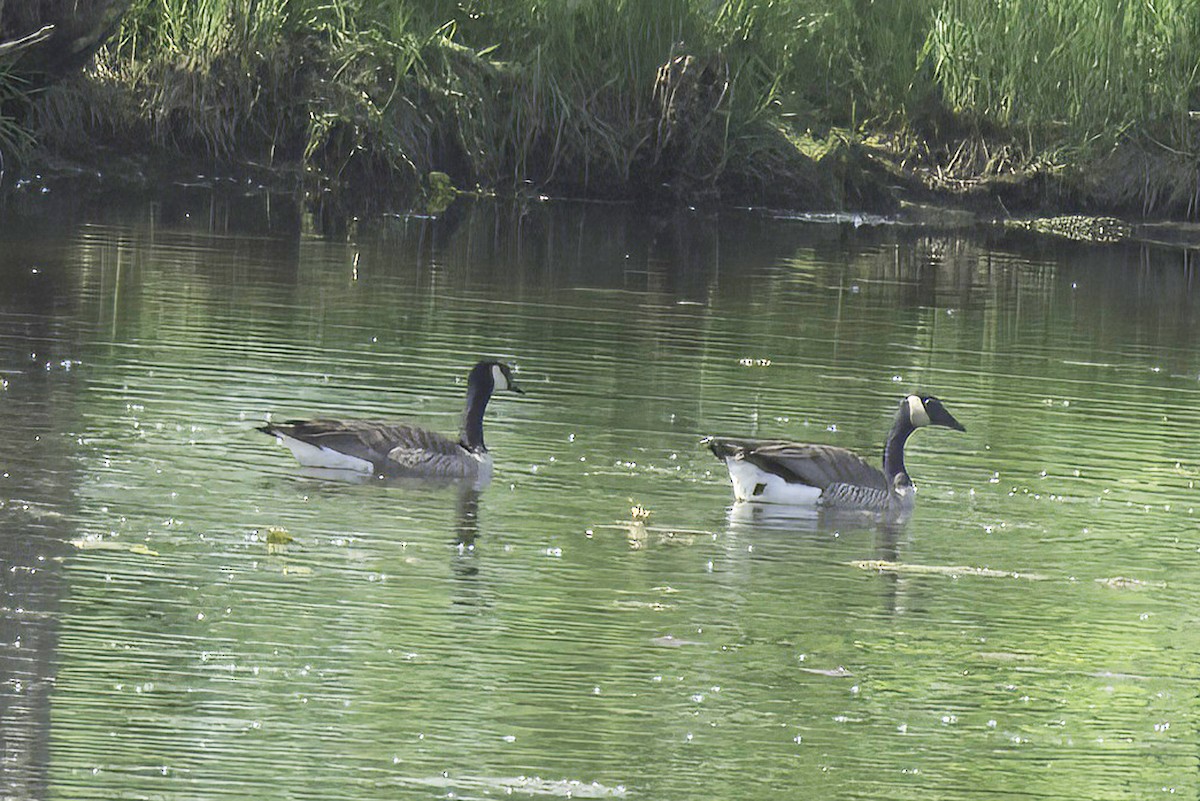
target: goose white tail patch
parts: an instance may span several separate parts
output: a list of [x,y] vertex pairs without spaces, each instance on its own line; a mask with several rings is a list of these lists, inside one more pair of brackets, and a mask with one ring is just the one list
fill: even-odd
[[747,461],[733,457],[727,457],[725,461],[730,475],[736,500],[751,503],[781,504],[799,506],[816,506],[822,490],[808,485],[790,483],[779,476],[762,470]]
[[503,371],[499,365],[492,365],[492,375],[494,383],[494,391],[505,391],[509,389],[509,382]]
[[913,426],[918,427],[929,425],[931,421],[929,415],[921,398],[915,395],[909,395],[907,399],[910,420]]
[[338,470],[347,470],[369,474],[374,473],[374,465],[369,461],[327,448],[318,447],[286,435],[276,432],[277,440],[289,449],[302,467],[320,468]]

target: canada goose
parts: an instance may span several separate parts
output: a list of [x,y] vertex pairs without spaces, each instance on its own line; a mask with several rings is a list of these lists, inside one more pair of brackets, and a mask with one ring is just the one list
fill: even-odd
[[800,505],[817,505],[836,508],[880,511],[912,508],[915,489],[904,465],[904,445],[910,434],[921,426],[938,425],[961,431],[966,430],[944,407],[937,397],[910,395],[901,401],[885,446],[882,472],[850,450],[836,446],[780,441],[713,437],[706,440],[713,453],[726,463],[738,501]]
[[260,431],[276,437],[305,467],[347,470],[383,475],[473,479],[490,477],[492,461],[484,442],[482,422],[486,405],[494,391],[510,391],[525,394],[514,382],[509,365],[494,361],[481,361],[468,373],[467,398],[460,438],[456,440],[408,424],[365,420],[345,420],[329,419],[295,420],[258,427]]

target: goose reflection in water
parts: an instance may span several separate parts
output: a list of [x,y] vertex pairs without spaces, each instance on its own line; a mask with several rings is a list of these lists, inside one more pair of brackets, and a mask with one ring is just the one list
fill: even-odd
[[443,496],[454,494],[454,516],[450,531],[450,541],[454,549],[451,564],[454,578],[465,582],[456,591],[453,602],[455,606],[462,605],[474,607],[487,605],[480,586],[475,585],[481,576],[475,552],[480,534],[480,504],[485,482],[437,478],[371,476],[357,471],[316,468],[301,468],[300,475],[306,478],[335,483],[364,485],[368,483],[403,492],[417,492],[435,499],[439,508],[444,505]]
[[455,493],[455,517],[453,542],[461,547],[472,549],[479,534],[479,502],[483,491],[490,481],[484,480],[466,481],[447,478],[417,478],[409,476],[372,476],[358,471],[307,467],[297,471],[302,477],[327,482],[364,485],[369,483],[390,488],[421,490],[444,490]]
[[[856,536],[873,538],[873,547],[869,556],[861,551],[853,558],[889,564],[901,562],[901,549],[912,514],[912,508],[894,508],[881,512],[808,506],[751,503],[736,501],[728,508],[727,517],[728,530],[731,534],[762,535],[769,532],[789,539],[798,536],[836,537],[843,540]],[[901,596],[907,579],[900,572],[883,571],[878,574],[885,587],[882,598],[884,610],[890,614],[901,612],[904,606]]]

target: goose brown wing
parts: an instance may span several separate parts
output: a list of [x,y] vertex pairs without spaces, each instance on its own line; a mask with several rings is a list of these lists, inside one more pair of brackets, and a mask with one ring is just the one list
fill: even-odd
[[788,481],[810,485],[823,490],[836,483],[887,491],[888,487],[883,473],[850,450],[830,445],[756,440],[723,440],[728,455],[743,459],[765,471],[778,475]]
[[315,446],[327,448],[371,461],[378,466],[401,470],[420,468],[418,453],[448,456],[461,448],[458,443],[439,434],[407,424],[365,420],[314,419],[290,421],[283,425],[273,426],[274,430]]

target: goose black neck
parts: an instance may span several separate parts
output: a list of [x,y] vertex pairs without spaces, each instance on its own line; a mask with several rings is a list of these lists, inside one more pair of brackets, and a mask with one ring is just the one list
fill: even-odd
[[483,416],[493,388],[491,382],[471,380],[468,384],[466,408],[464,414],[460,440],[461,444],[468,450],[476,452],[486,452],[483,434]]
[[902,473],[907,474],[904,462],[904,448],[907,439],[915,429],[910,420],[906,409],[902,408],[898,413],[885,445],[883,464],[883,471],[890,487],[896,475]]

